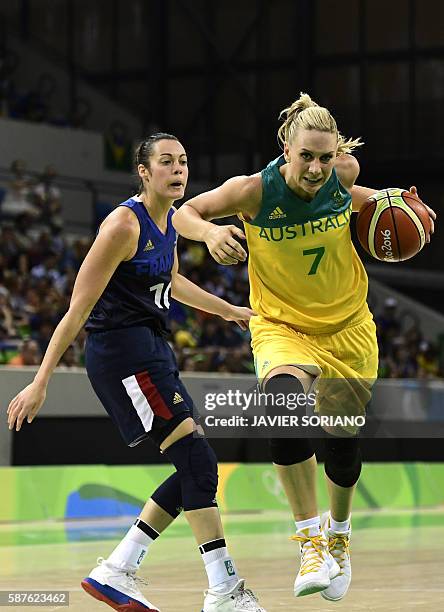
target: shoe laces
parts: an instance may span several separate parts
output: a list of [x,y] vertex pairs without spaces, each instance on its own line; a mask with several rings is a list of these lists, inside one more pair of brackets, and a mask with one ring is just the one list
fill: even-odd
[[238,590],[234,597],[235,604],[241,604],[244,608],[253,612],[256,612],[262,609],[258,605],[258,601],[256,597],[253,592],[249,589],[245,589],[243,585],[241,585]]
[[[140,577],[136,575],[136,570],[119,570],[119,568],[115,568],[117,572],[120,571],[127,577],[130,582],[130,586],[138,591],[137,582],[142,585],[147,586],[150,584],[147,580]],[[97,558],[97,565],[101,565],[108,562],[102,557]]]
[[348,534],[343,534],[336,533],[329,535],[328,548],[329,552],[334,558],[338,564],[342,572],[343,571],[345,562],[348,561],[350,554],[349,550],[350,546],[350,538]]
[[317,572],[324,562],[324,557],[327,545],[327,540],[320,534],[315,536],[297,535],[291,536],[291,540],[301,542],[301,563],[300,574],[304,575],[310,572]]

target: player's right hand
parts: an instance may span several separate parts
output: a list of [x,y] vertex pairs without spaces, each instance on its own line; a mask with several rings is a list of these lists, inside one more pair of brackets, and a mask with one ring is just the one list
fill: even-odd
[[247,256],[246,252],[236,239],[235,236],[245,240],[245,234],[239,228],[234,225],[226,225],[222,226],[214,225],[207,234],[205,241],[211,255],[217,263],[224,265],[232,265],[246,260]]
[[20,430],[23,422],[27,417],[27,422],[31,423],[41,407],[46,397],[46,387],[43,387],[35,382],[33,382],[25,388],[12,399],[7,410],[9,430],[16,428],[16,432]]
[[[437,217],[436,212],[421,200],[420,200],[426,209],[429,214],[430,220],[430,231],[427,235],[426,238],[426,242],[430,244],[431,236],[434,232],[434,223]],[[419,195],[418,194],[416,186],[411,186],[409,191],[420,199]]]

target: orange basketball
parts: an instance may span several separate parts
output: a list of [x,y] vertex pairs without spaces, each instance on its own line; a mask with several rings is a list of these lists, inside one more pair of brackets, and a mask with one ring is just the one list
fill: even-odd
[[358,213],[356,225],[358,238],[363,248],[376,259],[386,262],[397,262],[406,260],[414,256],[424,247],[431,228],[430,218],[426,208],[419,198],[408,191],[396,188],[380,190],[367,199]]

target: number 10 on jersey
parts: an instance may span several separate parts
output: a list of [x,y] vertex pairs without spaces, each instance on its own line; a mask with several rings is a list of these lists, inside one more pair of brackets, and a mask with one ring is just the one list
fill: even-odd
[[159,283],[149,288],[149,292],[155,292],[154,297],[154,301],[156,306],[160,309],[165,309],[163,308],[169,309],[170,305],[169,299],[171,287],[171,282],[165,286],[165,283]]

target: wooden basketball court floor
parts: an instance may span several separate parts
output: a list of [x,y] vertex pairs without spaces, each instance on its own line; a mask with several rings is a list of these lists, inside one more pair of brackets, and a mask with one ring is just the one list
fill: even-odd
[[[274,512],[225,515],[224,522],[229,548],[242,576],[256,593],[267,611],[385,611],[423,610],[429,612],[444,609],[444,508],[421,511],[354,513],[353,519],[352,557],[353,563],[353,583],[348,595],[340,602],[326,602],[318,594],[295,599],[292,590],[298,563],[298,545],[288,539],[293,529],[288,513]],[[106,557],[131,523],[131,518],[111,520],[79,521],[66,523],[0,524],[0,590],[68,590],[70,594],[70,607],[4,607],[5,610],[67,610],[71,612],[105,612],[112,609],[85,594],[78,583],[88,574],[98,556]],[[152,547],[140,573],[151,584],[141,587],[146,596],[164,612],[201,612],[206,578],[198,551],[185,520],[181,516]]]

